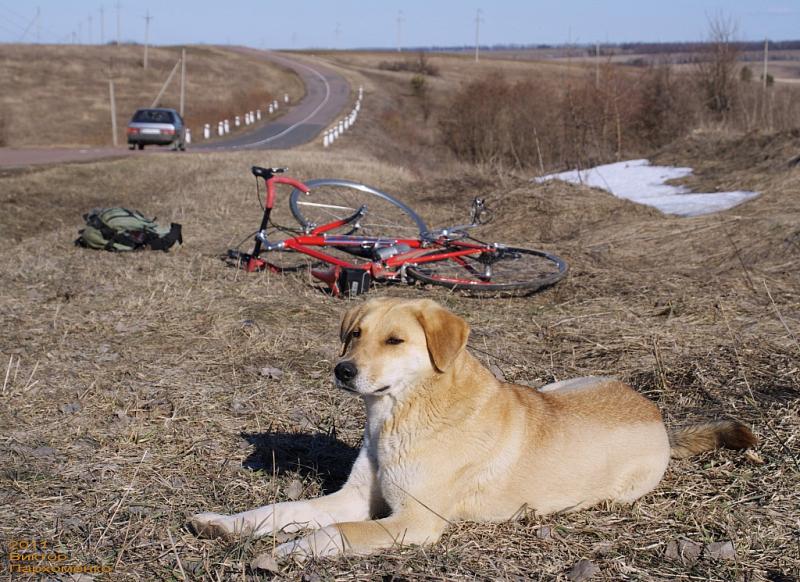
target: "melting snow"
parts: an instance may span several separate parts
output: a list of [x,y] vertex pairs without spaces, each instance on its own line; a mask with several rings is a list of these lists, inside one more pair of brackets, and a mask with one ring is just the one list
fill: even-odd
[[687,176],[692,173],[692,169],[666,166],[652,166],[647,159],[638,159],[599,166],[581,171],[576,170],[544,176],[534,179],[539,183],[554,179],[595,187],[608,191],[618,197],[654,207],[665,213],[686,216],[694,216],[726,210],[757,196],[757,192],[742,191],[705,193],[692,193],[687,187],[664,184],[666,181]]

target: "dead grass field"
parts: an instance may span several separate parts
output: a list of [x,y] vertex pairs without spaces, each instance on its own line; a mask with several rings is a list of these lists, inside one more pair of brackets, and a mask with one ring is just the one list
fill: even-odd
[[[540,185],[455,165],[421,172],[414,164],[390,164],[353,147],[319,151],[158,156],[9,172],[0,175],[0,377],[0,563],[6,576],[9,541],[36,538],[69,555],[69,563],[107,566],[115,572],[97,579],[484,580],[563,580],[581,558],[593,561],[602,580],[795,580],[800,576],[798,475],[800,471],[800,268],[800,167],[788,163],[800,145],[798,133],[742,139],[699,133],[664,150],[655,160],[695,166],[698,184],[761,190],[763,196],[725,213],[683,220],[579,187],[555,183]],[[534,386],[583,374],[617,374],[658,403],[671,427],[706,418],[737,417],[752,425],[761,442],[753,455],[723,450],[672,463],[661,486],[632,506],[604,505],[572,515],[536,516],[500,524],[458,523],[433,547],[396,549],[376,556],[286,564],[277,575],[249,572],[248,561],[274,544],[272,539],[234,543],[198,539],[185,529],[186,516],[199,510],[234,512],[285,498],[299,485],[304,497],[335,489],[344,480],[360,440],[364,416],[359,401],[332,388],[331,369],[338,352],[337,323],[351,302],[331,298],[305,277],[247,274],[224,267],[218,255],[257,226],[259,210],[248,168],[252,163],[289,165],[297,178],[338,177],[360,180],[399,195],[434,225],[464,218],[472,194],[483,191],[498,216],[479,235],[556,251],[573,265],[568,279],[544,293],[525,298],[474,298],[427,287],[381,287],[371,294],[436,298],[472,324],[470,350],[509,379]],[[185,245],[168,253],[109,254],[73,247],[82,211],[110,204],[128,205],[184,225]],[[692,550],[731,540],[736,554],[722,560]],[[279,381],[261,374],[266,366],[283,370]],[[277,221],[291,221],[284,202]]]
[[[108,79],[110,73],[114,76],[117,107],[118,140],[125,144],[125,127],[135,109],[150,106],[181,54],[181,47],[149,49],[149,69],[142,69],[143,46],[9,45],[0,45],[0,68],[4,80],[0,88],[0,145],[17,147],[32,146],[63,146],[112,145]],[[258,108],[265,109],[267,103],[288,93],[293,101],[303,97],[305,87],[295,74],[272,63],[219,47],[189,46],[187,50],[186,122],[189,127],[199,131],[204,123],[214,123]],[[179,108],[180,80],[177,73],[160,104],[166,107]]]

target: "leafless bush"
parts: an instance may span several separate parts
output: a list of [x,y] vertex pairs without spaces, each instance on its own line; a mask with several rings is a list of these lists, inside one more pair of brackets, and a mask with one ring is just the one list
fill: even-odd
[[383,61],[379,63],[378,68],[382,70],[386,70],[396,72],[411,72],[423,75],[432,76],[439,76],[439,69],[428,60],[427,53],[421,51],[417,54],[416,59],[409,59],[393,61]]
[[694,117],[689,97],[679,83],[675,82],[667,69],[651,69],[644,75],[632,75],[608,64],[599,75],[571,80],[563,86],[552,81],[511,83],[499,76],[491,76],[466,85],[448,104],[441,125],[444,142],[457,157],[476,163],[510,165],[516,167],[538,167],[541,172],[547,167],[582,166],[619,159],[624,155],[638,154],[664,144],[685,132]]
[[430,117],[432,109],[432,103],[429,86],[424,76],[419,74],[413,76],[410,82],[413,95],[417,100],[419,104],[424,121],[427,122]]
[[734,108],[736,94],[738,49],[735,44],[736,24],[730,19],[721,13],[709,18],[709,42],[703,45],[704,49],[698,57],[696,65],[697,71],[696,75],[698,84],[703,94],[706,108],[716,114],[723,116]]
[[660,64],[652,67],[642,78],[639,90],[640,104],[635,119],[635,132],[646,146],[662,146],[683,135],[694,126],[697,116],[691,93],[691,88],[681,79],[676,77],[669,64]]

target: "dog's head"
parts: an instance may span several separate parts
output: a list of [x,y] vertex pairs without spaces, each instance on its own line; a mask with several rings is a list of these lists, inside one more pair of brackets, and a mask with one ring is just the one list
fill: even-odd
[[393,299],[376,299],[353,307],[345,315],[341,323],[340,337],[343,344],[342,358],[335,367],[334,372],[337,386],[349,391],[364,395],[397,394],[433,375],[447,372],[465,347],[470,329],[465,321],[431,300],[410,301]]

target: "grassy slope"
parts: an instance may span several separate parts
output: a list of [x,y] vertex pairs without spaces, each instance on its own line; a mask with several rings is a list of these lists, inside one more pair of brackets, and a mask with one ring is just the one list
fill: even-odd
[[[249,559],[271,547],[272,539],[235,544],[198,540],[182,528],[187,514],[199,510],[236,511],[287,497],[287,487],[298,479],[306,497],[337,487],[360,440],[364,414],[358,401],[331,388],[330,368],[338,353],[338,320],[350,303],[329,298],[304,276],[251,275],[225,268],[216,256],[255,227],[259,215],[248,167],[265,159],[258,151],[131,159],[12,172],[0,177],[0,277],[5,288],[0,300],[0,359],[9,371],[0,400],[0,538],[38,537],[60,545],[76,562],[106,564],[132,579],[180,577],[178,563],[192,577],[244,578]],[[495,178],[458,165],[419,167],[413,156],[392,162],[367,152],[393,140],[374,134],[383,109],[397,104],[370,71],[372,83],[359,124],[323,156],[318,145],[272,155],[300,178],[335,176],[367,182],[397,193],[435,225],[463,218],[474,191],[485,193],[498,218],[478,235],[558,251],[573,265],[569,278],[555,288],[529,298],[474,299],[432,288],[378,288],[373,294],[437,298],[473,324],[472,351],[513,380],[533,385],[584,374],[619,374],[660,405],[670,426],[730,414],[752,424],[760,439],[757,458],[726,450],[671,464],[662,486],[632,506],[602,506],[573,515],[537,517],[501,524],[457,524],[432,548],[395,550],[371,558],[347,558],[285,566],[285,578],[315,573],[325,579],[560,579],[582,557],[596,562],[606,580],[765,580],[800,572],[796,535],[800,377],[796,333],[800,323],[798,197],[800,170],[785,163],[799,138],[789,133],[753,142],[702,133],[661,152],[659,160],[698,167],[698,183],[761,190],[762,197],[722,214],[681,220],[569,184],[534,185],[512,177]],[[110,202],[127,204],[184,224],[187,244],[170,252],[115,255],[71,247],[83,211]],[[686,539],[700,543],[733,540],[736,560],[687,562],[665,558],[668,541]],[[284,370],[278,382],[259,374],[264,365]],[[283,205],[277,220],[291,220]],[[551,527],[552,537],[541,537],[541,527]]]
[[[0,137],[6,146],[111,145],[111,129],[108,78],[110,70],[114,76],[120,142],[124,144],[124,128],[136,108],[150,106],[180,55],[181,48],[150,48],[148,70],[142,68],[142,46],[79,46],[1,45],[0,50],[0,67],[4,80],[0,87]],[[304,87],[295,74],[266,61],[260,61],[228,49],[198,46],[187,48],[186,118],[188,126],[198,133],[203,123],[211,123],[258,108],[264,109],[273,98],[282,98],[286,91],[294,101],[303,95]],[[180,77],[177,73],[161,101],[162,106],[179,108]]]

